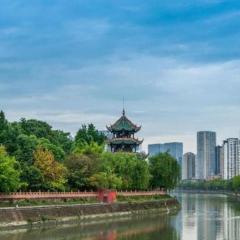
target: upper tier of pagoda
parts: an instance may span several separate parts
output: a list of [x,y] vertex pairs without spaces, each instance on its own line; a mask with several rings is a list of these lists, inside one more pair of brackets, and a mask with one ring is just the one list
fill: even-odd
[[124,109],[122,115],[113,125],[107,126],[107,128],[110,132],[115,133],[124,131],[134,133],[138,132],[141,128],[141,126],[138,126],[134,124],[127,118],[125,114],[125,110]]

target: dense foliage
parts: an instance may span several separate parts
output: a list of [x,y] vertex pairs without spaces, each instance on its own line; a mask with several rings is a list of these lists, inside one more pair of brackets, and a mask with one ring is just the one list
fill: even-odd
[[1,146],[0,149],[0,191],[3,192],[8,192],[17,190],[20,186],[20,181],[17,163],[14,157],[10,157],[5,150],[5,148]]
[[180,167],[176,159],[171,156],[167,153],[161,153],[155,156],[154,156],[149,159],[150,172],[152,176],[151,183],[152,188],[161,188],[172,189],[176,186],[180,179]]
[[30,120],[22,119],[18,122],[8,122],[2,110],[0,113],[0,192],[7,192],[20,190],[27,191],[48,191],[87,190],[107,188],[127,190],[146,190],[150,188],[159,188],[172,189],[178,181],[179,171],[179,167],[176,160],[166,153],[146,160],[147,156],[143,154],[125,153],[124,152],[112,153],[104,151],[105,140],[105,136],[97,130],[93,124],[83,125],[77,133],[75,138],[72,138],[70,134],[59,130],[55,130],[47,123],[42,121],[31,119]]
[[240,191],[240,176],[235,176],[235,177],[229,180],[218,179],[208,180],[210,181],[202,180],[185,180],[181,182],[178,186],[178,188],[186,190],[208,190],[215,191],[219,190],[226,191]]

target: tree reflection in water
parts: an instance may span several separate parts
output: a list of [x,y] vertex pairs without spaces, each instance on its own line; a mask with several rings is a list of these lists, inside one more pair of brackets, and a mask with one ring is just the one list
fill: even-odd
[[126,219],[120,219],[112,221],[105,223],[91,224],[84,226],[78,225],[66,227],[61,226],[53,228],[46,228],[35,230],[30,230],[26,232],[21,232],[14,234],[13,233],[5,234],[3,240],[48,240],[56,240],[120,240],[118,239],[125,240],[153,240],[157,239],[172,240],[178,240],[180,239],[175,229],[171,226],[171,222],[169,216],[160,216],[148,217],[135,217]]

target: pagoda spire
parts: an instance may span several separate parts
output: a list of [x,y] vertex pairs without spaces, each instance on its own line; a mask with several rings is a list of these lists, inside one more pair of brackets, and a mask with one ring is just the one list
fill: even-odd
[[125,116],[125,99],[123,95],[123,108],[122,115]]

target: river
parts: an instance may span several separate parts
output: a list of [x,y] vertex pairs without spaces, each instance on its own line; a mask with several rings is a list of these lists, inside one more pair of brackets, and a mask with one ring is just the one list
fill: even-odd
[[129,218],[112,219],[108,221],[97,222],[83,226],[84,225],[76,225],[49,227],[45,226],[44,228],[38,229],[21,230],[8,232],[0,231],[0,239],[7,240],[121,240],[156,240],[160,239],[167,240],[240,240],[240,202],[228,199],[226,196],[213,194],[178,194],[177,197],[181,204],[182,208],[177,214],[161,216],[149,216]]

